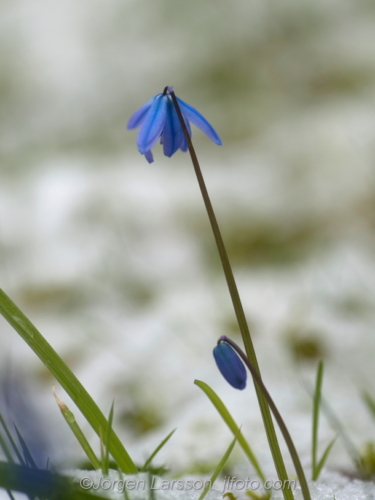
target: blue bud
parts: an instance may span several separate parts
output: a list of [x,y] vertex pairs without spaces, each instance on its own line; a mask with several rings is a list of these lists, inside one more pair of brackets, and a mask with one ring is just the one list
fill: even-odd
[[242,390],[246,387],[247,373],[244,365],[239,357],[229,344],[225,342],[221,342],[214,348],[213,353],[216,363],[221,373],[228,383],[235,388]]

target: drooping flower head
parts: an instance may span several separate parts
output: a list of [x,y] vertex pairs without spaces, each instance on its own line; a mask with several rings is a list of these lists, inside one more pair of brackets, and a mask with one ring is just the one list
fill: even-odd
[[[164,156],[171,157],[179,148],[186,153],[188,145],[171,96],[169,93],[173,91],[173,87],[166,87],[163,93],[157,95],[152,98],[133,114],[128,123],[127,128],[128,130],[140,127],[137,139],[137,144],[139,152],[144,155],[150,164],[154,161],[151,149],[159,139],[163,147]],[[220,137],[208,121],[194,108],[177,97],[178,102],[190,136],[191,132],[190,122],[198,127],[214,142],[219,145],[223,144]]]
[[229,344],[222,340],[222,336],[213,351],[213,353],[218,369],[229,384],[237,389],[242,390],[246,387],[247,373],[244,364],[233,348]]

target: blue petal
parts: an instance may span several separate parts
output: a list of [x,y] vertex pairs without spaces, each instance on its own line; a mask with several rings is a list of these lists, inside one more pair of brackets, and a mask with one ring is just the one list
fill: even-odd
[[150,163],[154,162],[153,154],[152,154],[151,150],[147,151],[146,151],[144,155],[145,157],[149,164]]
[[139,133],[137,139],[138,148],[140,153],[144,154],[154,146],[162,133],[165,122],[167,111],[167,97],[159,93],[155,98],[144,119]]
[[163,151],[165,156],[170,157],[179,149],[181,145],[184,138],[184,134],[176,111],[173,104],[172,100],[169,96],[167,106],[167,113],[162,136]]
[[230,345],[224,342],[222,342],[214,348],[213,353],[216,363],[221,373],[230,385],[237,389],[242,390],[246,387],[247,374],[244,366],[240,358]]
[[146,103],[133,114],[129,120],[127,127],[128,130],[134,129],[141,125],[155,98],[155,96],[154,96]]
[[219,145],[222,145],[222,141],[217,133],[210,123],[194,108],[183,101],[177,97],[178,102],[181,108],[182,113],[186,119],[202,130],[213,142]]

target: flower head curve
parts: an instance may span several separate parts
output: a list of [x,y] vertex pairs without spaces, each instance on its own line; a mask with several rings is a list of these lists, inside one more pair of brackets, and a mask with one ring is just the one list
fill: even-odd
[[[139,152],[144,155],[149,163],[154,162],[151,150],[159,138],[163,148],[164,155],[170,157],[179,149],[186,152],[188,148],[187,142],[171,96],[168,92],[173,92],[173,87],[166,87],[163,93],[156,95],[148,101],[131,116],[127,126],[128,130],[140,127],[137,139],[137,144]],[[189,134],[191,137],[191,131],[190,122],[199,128],[214,142],[219,145],[223,144],[220,137],[209,122],[194,108],[177,97],[177,100]]]

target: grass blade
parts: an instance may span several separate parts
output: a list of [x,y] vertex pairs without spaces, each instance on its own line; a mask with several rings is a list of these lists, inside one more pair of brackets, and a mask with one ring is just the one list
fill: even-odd
[[320,460],[318,461],[317,455],[318,449],[318,437],[319,419],[322,396],[322,388],[324,368],[322,361],[320,361],[318,365],[316,379],[315,389],[313,399],[313,408],[312,431],[312,480],[316,481],[319,477],[321,471],[337,438],[337,436],[329,443]]
[[108,475],[109,469],[109,446],[111,438],[114,412],[114,402],[113,400],[110,410],[108,420],[108,424],[106,433],[105,438],[104,447],[105,451],[103,457],[103,463],[102,470],[104,475]]
[[[0,413],[0,422],[5,432],[14,452],[21,465],[25,465],[24,459],[19,451],[17,446],[6,424],[4,419]],[[7,459],[10,461],[12,460]]]
[[317,369],[315,389],[313,401],[313,407],[312,430],[312,480],[316,480],[319,474],[317,472],[317,466],[318,458],[317,460],[318,438],[318,433],[321,393],[322,384],[324,367],[322,361],[320,361]]
[[11,500],[15,500],[15,499],[10,490],[6,490],[8,495]]
[[[20,453],[16,444],[1,414],[0,415],[0,421],[9,441],[14,452],[21,465],[26,465],[25,461]],[[3,436],[0,431],[0,446],[3,451],[5,456],[10,464],[15,464],[15,461],[12,456]],[[8,495],[11,500],[15,500],[10,490],[6,489]],[[30,500],[34,500],[33,496],[27,495]]]
[[[0,433],[0,448],[2,449],[5,456],[9,463],[14,463],[13,457],[12,457],[1,432]],[[11,500],[15,500],[14,497],[9,489],[6,489],[6,492],[9,497]]]
[[[209,481],[207,482],[205,487],[200,495],[198,500],[203,500],[206,495],[212,486],[224,467],[237,441],[237,435],[232,441],[229,446],[222,458],[215,469],[215,470]],[[240,429],[238,429],[237,431],[238,435],[240,433]]]
[[[14,460],[8,448],[4,438],[1,432],[0,433],[0,448],[2,449],[6,459],[7,459],[10,464],[14,463]],[[11,500],[15,500],[14,497],[9,489],[6,489],[6,492],[9,497]]]
[[14,463],[14,460],[12,455],[1,432],[0,433],[0,448],[1,448],[3,452],[5,457],[9,463]]
[[375,400],[365,391],[363,391],[362,394],[362,398],[370,412],[373,418],[375,418]]
[[64,418],[89,460],[95,469],[100,469],[101,465],[99,461],[81,429],[76,421],[74,414],[70,411],[66,404],[60,399],[59,399],[57,395],[54,386],[52,389],[55,399]]
[[[0,289],[0,313],[19,334],[41,360],[69,395],[96,433],[100,438],[100,429],[107,431],[108,423],[102,412],[77,378],[30,321],[9,298],[4,291]],[[110,452],[123,472],[130,474],[137,473],[137,468],[119,439],[113,432],[110,444]]]
[[263,483],[267,480],[261,468],[260,465],[248,443],[244,437],[241,431],[238,431],[239,428],[228,410],[222,401],[212,388],[202,381],[196,380],[193,382],[205,393],[217,410],[224,421],[235,436],[237,436],[238,442],[249,459]]
[[27,446],[25,441],[19,431],[16,425],[16,424],[13,423],[14,427],[15,427],[16,433],[22,449],[25,462],[31,468],[36,469],[38,468]]
[[169,440],[177,429],[176,428],[170,432],[167,436],[156,448],[151,454],[144,464],[140,471],[145,471],[152,461],[157,454],[164,446]]
[[[321,395],[321,402],[320,406],[322,412],[325,416],[333,430],[337,433],[338,439],[340,439],[348,455],[352,461],[353,465],[362,478],[366,477],[363,470],[361,457],[362,456],[347,432],[345,426],[341,422],[335,411],[330,405],[323,395]],[[311,385],[304,378],[300,373],[302,385],[308,394],[313,398],[313,393],[314,391]]]
[[360,475],[365,478],[364,472],[362,466],[361,459],[361,455],[359,451],[352,440],[349,435],[346,431],[344,424],[342,424],[339,418],[336,413],[326,400],[322,398],[321,406],[322,410],[334,431],[338,433],[338,438],[340,438],[343,445],[352,461],[354,466]]
[[337,439],[337,437],[336,435],[328,445],[321,458],[316,466],[316,479],[313,480],[317,480],[319,477],[321,471],[326,461],[333,446]]

